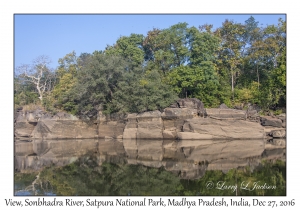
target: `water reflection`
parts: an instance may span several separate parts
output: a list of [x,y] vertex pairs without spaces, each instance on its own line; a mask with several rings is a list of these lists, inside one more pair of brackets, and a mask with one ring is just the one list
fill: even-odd
[[64,140],[37,140],[25,141],[19,140],[15,141],[15,171],[33,170],[37,170],[50,165],[62,166],[76,161],[79,157],[93,155],[97,157],[97,161],[100,166],[104,162],[118,163],[139,164],[146,166],[158,168],[162,166],[167,170],[179,174],[181,178],[188,179],[200,178],[204,174],[206,170],[220,170],[224,171],[241,166],[255,166],[260,162],[262,158],[277,158],[284,157],[285,153],[285,146],[279,146],[273,147],[265,144],[264,140],[260,139],[222,140],[183,140],[179,141],[175,140],[127,139],[82,139]]

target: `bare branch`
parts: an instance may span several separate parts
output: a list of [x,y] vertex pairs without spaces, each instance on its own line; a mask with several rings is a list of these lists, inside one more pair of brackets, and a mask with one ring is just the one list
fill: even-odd
[[[44,55],[40,56],[34,60],[32,65],[21,65],[21,66],[17,68],[18,73],[20,73],[20,76],[24,78],[25,80],[34,84],[39,94],[39,98],[42,102],[44,92],[49,90],[49,88],[51,88],[51,80],[52,74],[48,67],[47,66],[50,62],[50,58],[49,60],[48,56]],[[48,84],[50,81],[50,86]]]

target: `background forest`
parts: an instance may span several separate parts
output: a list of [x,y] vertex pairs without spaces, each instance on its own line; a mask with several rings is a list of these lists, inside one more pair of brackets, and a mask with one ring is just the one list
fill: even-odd
[[203,102],[206,107],[217,107],[223,102],[229,107],[245,107],[248,103],[255,104],[265,111],[283,109],[286,104],[286,22],[280,19],[277,25],[269,25],[265,27],[259,27],[257,21],[251,16],[245,23],[237,23],[226,19],[220,28],[213,29],[213,25],[204,25],[197,27],[189,27],[187,23],[179,23],[164,29],[153,28],[146,36],[139,34],[132,34],[128,36],[122,36],[111,46],[107,46],[104,51],[95,51],[91,53],[81,53],[78,57],[74,51],[66,55],[58,61],[58,67],[54,70],[49,68],[50,59],[45,56],[40,56],[31,64],[16,67],[14,82],[14,101],[16,107],[33,104],[43,106],[46,110],[54,113],[62,110],[74,114],[90,118],[95,117],[100,109],[103,113],[126,112],[141,112],[155,110],[161,110],[173,103],[178,98],[197,98]]

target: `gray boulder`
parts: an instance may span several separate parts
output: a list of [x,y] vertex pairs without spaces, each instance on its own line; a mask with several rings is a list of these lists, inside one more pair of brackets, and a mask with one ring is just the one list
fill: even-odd
[[227,105],[223,103],[218,107],[221,109],[228,109]]
[[282,122],[281,120],[271,116],[262,116],[261,118],[260,116],[261,125],[266,126],[267,126],[280,127],[278,128],[282,127]]
[[255,110],[247,110],[247,118],[253,119],[257,119],[255,118],[259,117],[259,115],[257,111]]
[[271,136],[274,138],[285,138],[286,137],[286,133],[285,129],[280,129],[282,130],[276,130],[272,131]]
[[204,116],[205,115],[205,111],[203,101],[202,103],[199,99],[193,98],[184,98],[186,99],[181,99],[177,100],[177,102],[179,106],[179,108],[186,108],[193,109],[197,109],[197,111],[200,116]]
[[161,113],[161,117],[163,121],[164,130],[170,130],[174,131],[174,129],[177,131],[181,131],[184,123],[184,120],[189,119],[193,119],[191,118],[196,117],[198,116],[197,112],[199,111],[197,109],[181,108],[166,108],[162,114]]

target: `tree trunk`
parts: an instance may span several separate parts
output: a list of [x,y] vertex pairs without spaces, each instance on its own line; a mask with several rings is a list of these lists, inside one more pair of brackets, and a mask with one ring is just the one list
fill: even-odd
[[234,78],[233,71],[231,71],[231,72],[231,76],[232,90],[232,98],[234,101],[234,79],[233,76]]
[[258,87],[258,91],[259,89],[259,76],[258,67],[258,63],[257,65],[257,75]]
[[42,101],[43,95],[43,94],[39,86],[40,85],[37,85],[37,89],[39,94],[39,97],[37,97],[41,100],[39,101]]
[[232,71],[231,78],[232,88],[232,92],[234,92],[233,78],[233,73]]

